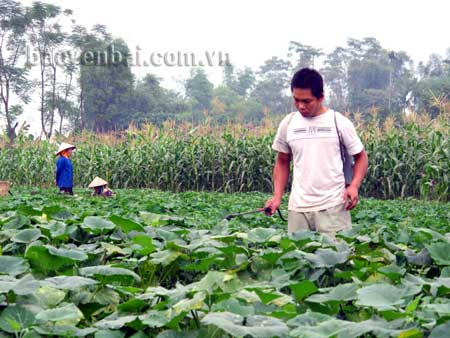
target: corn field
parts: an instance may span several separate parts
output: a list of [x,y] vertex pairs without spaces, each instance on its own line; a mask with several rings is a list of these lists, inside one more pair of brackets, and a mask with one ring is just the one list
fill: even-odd
[[[174,191],[218,191],[222,192],[255,191],[272,192],[272,171],[275,155],[271,149],[276,123],[257,129],[251,129],[241,126],[212,127],[205,125],[194,128],[190,126],[176,126],[167,124],[161,128],[146,126],[140,131],[132,127],[121,135],[96,135],[84,133],[65,140],[76,144],[77,150],[73,156],[75,187],[85,187],[96,175],[106,179],[112,188],[151,188]],[[388,199],[411,197],[449,201],[450,125],[448,118],[440,117],[435,120],[417,117],[398,126],[388,119],[382,127],[374,120],[368,124],[362,124],[356,115],[354,120],[369,157],[369,170],[361,190],[363,196]],[[0,180],[7,180],[18,186],[34,186],[45,187],[54,186],[56,144],[45,141],[32,141],[19,138],[13,147],[2,146],[0,153]]]

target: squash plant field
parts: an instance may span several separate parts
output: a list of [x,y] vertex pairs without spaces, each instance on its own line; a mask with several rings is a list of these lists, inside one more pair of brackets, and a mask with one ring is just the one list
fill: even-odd
[[15,191],[14,195],[0,198],[0,337],[165,337],[427,337],[447,337],[450,331],[450,204],[411,200],[387,201],[364,199],[352,213],[355,227],[340,234],[336,243],[317,233],[305,231],[287,235],[287,225],[276,216],[268,217],[258,213],[224,221],[225,215],[260,208],[268,196],[260,193],[230,194],[185,192],[176,194],[146,190],[120,190],[110,199],[92,197],[81,189],[75,197],[63,196],[50,191]]

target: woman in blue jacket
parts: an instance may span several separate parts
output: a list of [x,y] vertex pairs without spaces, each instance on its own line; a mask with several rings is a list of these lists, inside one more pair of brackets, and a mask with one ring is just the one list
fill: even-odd
[[62,142],[56,154],[58,156],[59,156],[56,162],[56,184],[59,188],[60,192],[68,194],[73,195],[73,167],[72,163],[70,159],[73,151],[76,147],[73,145]]

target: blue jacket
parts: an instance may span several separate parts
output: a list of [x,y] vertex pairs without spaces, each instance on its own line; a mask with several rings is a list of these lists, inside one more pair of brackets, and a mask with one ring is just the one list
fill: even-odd
[[73,166],[71,160],[63,156],[59,156],[59,157],[56,163],[56,178],[57,186],[60,188],[72,188],[73,186]]

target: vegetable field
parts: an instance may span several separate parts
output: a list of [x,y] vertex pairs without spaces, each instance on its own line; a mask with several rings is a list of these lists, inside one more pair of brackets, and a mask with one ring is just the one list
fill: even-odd
[[278,218],[256,214],[225,221],[226,214],[250,210],[261,206],[268,196],[261,193],[230,194],[185,192],[176,194],[149,190],[119,190],[113,199],[91,197],[87,191],[78,190],[75,197],[62,196],[51,191],[14,191],[14,196],[0,197],[0,337],[44,337],[51,336],[80,337],[315,337],[445,337],[450,329],[450,209],[448,203],[409,200],[395,201],[363,200],[353,213],[354,227],[340,234],[336,243],[319,234],[306,231],[287,236],[286,225]]

